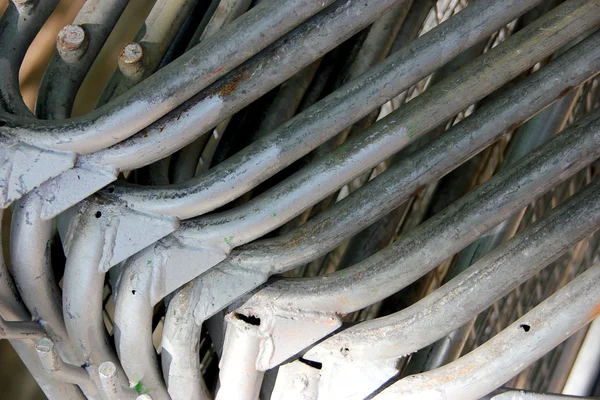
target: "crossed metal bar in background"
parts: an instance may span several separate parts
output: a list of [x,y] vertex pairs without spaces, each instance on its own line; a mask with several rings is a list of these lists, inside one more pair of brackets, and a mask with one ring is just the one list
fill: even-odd
[[[0,338],[8,339],[48,399],[154,400],[231,399],[587,399],[599,396],[600,260],[598,254],[600,216],[600,0],[146,0],[149,11],[137,35],[121,47],[115,70],[97,94],[83,93],[84,80],[101,79],[94,68],[134,3],[127,0],[86,0],[73,21],[58,32],[55,53],[45,68],[33,112],[24,102],[18,78],[28,50],[57,7],[59,0],[11,0],[0,20],[0,205],[4,208],[6,264],[0,256]],[[95,97],[96,108],[79,116],[74,108],[82,96]]]

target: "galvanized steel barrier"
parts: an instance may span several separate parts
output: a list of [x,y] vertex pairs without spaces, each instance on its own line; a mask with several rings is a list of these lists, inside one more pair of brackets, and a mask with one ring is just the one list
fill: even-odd
[[600,393],[600,347],[594,344],[600,301],[599,235],[600,221],[600,79],[600,0],[318,0],[155,0],[138,34],[121,49],[116,68],[89,114],[73,115],[79,92],[131,2],[122,0],[86,0],[73,21],[58,32],[55,54],[45,68],[33,113],[22,99],[18,77],[27,50],[59,2],[55,0],[11,0],[0,20],[0,199],[8,229],[1,236],[7,263],[0,259],[0,337],[9,341],[49,399],[473,399],[592,398]]

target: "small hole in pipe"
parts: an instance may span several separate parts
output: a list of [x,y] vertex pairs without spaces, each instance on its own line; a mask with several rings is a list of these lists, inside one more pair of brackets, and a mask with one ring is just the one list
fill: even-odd
[[0,119],[0,127],[3,127],[7,125],[7,122],[4,120]]
[[250,315],[247,316],[239,313],[233,313],[236,318],[241,320],[251,325],[258,326],[259,326],[261,322],[260,318]]
[[526,324],[521,324],[520,327],[524,332],[529,332],[531,328],[530,325]]
[[98,210],[95,214],[96,219],[97,218],[100,218],[102,215],[103,214],[99,211]]

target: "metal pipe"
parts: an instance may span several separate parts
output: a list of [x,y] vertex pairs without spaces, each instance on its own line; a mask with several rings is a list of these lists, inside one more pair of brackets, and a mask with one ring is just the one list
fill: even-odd
[[453,362],[435,370],[401,379],[375,397],[375,399],[414,399],[425,400],[442,399],[446,400],[459,399],[464,400],[477,399],[498,387],[556,346],[597,316],[597,306],[600,301],[600,265],[596,264],[493,338],[475,350]]
[[432,343],[463,324],[540,271],[568,249],[600,227],[600,185],[597,181],[579,195],[551,212],[547,217],[530,226],[509,241],[483,257],[469,268],[429,295],[408,308],[381,318],[363,322],[330,338],[309,351],[304,357],[313,360],[336,358],[351,361],[365,359],[383,359],[403,357]]
[[[57,44],[58,50],[47,67],[38,92],[35,111],[38,118],[45,119],[65,119],[71,117],[71,112],[78,90],[107,39],[130,0],[90,0],[85,2],[71,25],[67,25],[61,30]],[[80,31],[83,35],[83,41],[76,40]]]
[[116,98],[135,86],[156,71],[162,59],[183,23],[195,4],[197,0],[179,0],[175,1],[157,0],[154,4],[142,27],[131,43],[127,44],[120,53],[118,61],[118,68],[112,76],[104,90],[98,102],[98,107],[108,103],[111,99]]
[[102,363],[109,361],[115,364],[123,386],[127,386],[124,373],[121,369],[119,360],[110,345],[110,341],[102,317],[102,295],[104,286],[105,264],[109,261],[103,256],[105,251],[110,253],[111,241],[114,237],[111,233],[117,221],[104,218],[93,209],[82,210],[76,217],[81,221],[66,250],[67,259],[63,279],[63,292],[62,301],[65,324],[69,338],[75,344],[74,349],[79,357],[83,359],[88,366],[88,372],[98,388],[102,387],[99,376],[98,369]]
[[[126,95],[81,117],[73,118],[67,121],[32,121],[26,118],[14,118],[8,115],[3,117],[4,124],[0,129],[1,133],[37,147],[62,151],[72,151],[81,154],[90,153],[117,143],[136,133],[172,110],[292,29],[307,18],[326,7],[334,0],[299,0],[292,4],[266,0],[244,16],[225,27],[222,35],[216,36],[195,47],[175,61],[146,80]],[[222,60],[228,60],[224,66]]]
[[[198,320],[202,321],[224,307],[243,294],[264,283],[269,275],[289,270],[324,254],[398,206],[420,187],[442,176],[499,138],[507,129],[520,123],[574,86],[578,86],[599,68],[598,54],[594,55],[595,42],[593,38],[562,56],[531,76],[452,128],[428,148],[420,150],[400,161],[378,177],[296,230],[282,237],[263,240],[242,247],[233,251],[228,259],[197,278],[195,284],[205,299],[197,312]],[[207,292],[202,287],[219,287],[219,290]],[[449,157],[447,148],[457,149]]]
[[[563,129],[580,90],[580,88],[563,97],[528,121],[514,132],[500,168],[504,169],[510,166]],[[525,210],[521,210],[461,251],[457,256],[453,264],[444,279],[444,283],[455,277],[496,247],[513,236],[521,222]],[[421,372],[437,368],[459,357],[468,335],[475,321],[473,320],[446,337],[441,339],[428,348],[421,350],[422,354],[414,360],[411,359],[411,364],[415,364],[418,359],[426,362],[420,366],[414,365],[410,369],[417,368]]]
[[[422,224],[393,245],[354,266],[333,274],[325,278],[303,279],[285,279],[274,283],[258,292],[236,311],[244,315],[253,315],[263,320],[265,329],[277,329],[277,320],[289,313],[293,315],[319,315],[322,331],[313,330],[303,343],[299,339],[285,351],[276,344],[274,355],[257,360],[257,367],[267,369],[284,360],[299,350],[295,345],[308,345],[340,326],[329,320],[339,315],[357,310],[383,299],[414,281],[444,260],[447,256],[460,250],[476,238],[556,184],[564,180],[597,158],[600,153],[596,142],[600,139],[600,116],[596,114],[581,122],[536,151],[529,157],[508,170],[503,171],[490,180]],[[305,323],[306,318],[298,318],[297,324]],[[272,340],[285,340],[275,335]]]
[[64,322],[61,297],[61,291],[55,279],[51,264],[50,243],[54,231],[52,221],[43,221],[39,217],[43,201],[35,193],[31,193],[21,200],[13,211],[11,227],[10,253],[14,279],[24,303],[35,319],[39,321],[57,348],[62,358],[70,364],[80,365],[86,361],[77,355],[69,338]]
[[[174,185],[167,188],[145,188],[114,185],[114,196],[144,211],[178,216],[185,219],[211,211],[244,193],[338,133],[348,125],[357,121],[420,79],[426,76],[464,50],[491,34],[499,27],[535,5],[536,1],[511,1],[510,5],[501,3],[475,2],[452,18],[391,57],[356,80],[349,83],[303,112],[275,131],[249,146],[205,175],[181,185]],[[264,159],[263,163],[248,162],[254,159]],[[237,89],[248,89],[240,84]],[[336,35],[342,30],[337,26]]]
[[7,321],[0,317],[0,339],[29,339],[34,340],[45,336],[45,331],[36,322],[30,321]]
[[61,381],[78,385],[83,391],[87,398],[92,399],[99,399],[98,390],[87,374],[85,369],[71,365],[65,364],[54,347],[54,343],[48,338],[41,338],[36,342],[35,347],[43,367],[46,371],[57,379]]
[[[49,374],[41,367],[35,347],[35,340],[27,339],[9,339],[9,341],[36,381],[46,396],[51,400],[74,400],[85,399],[78,386],[59,381]],[[27,310],[22,303],[9,271],[4,262],[4,258],[2,252],[2,246],[0,246],[0,313],[3,319],[9,322],[31,321],[31,317]],[[0,213],[0,225],[1,225],[3,213]]]
[[[214,36],[183,55],[114,101],[91,112],[85,116],[57,121],[43,121],[5,115],[0,120],[0,133],[4,139],[4,145],[12,152],[33,147],[32,151],[53,150],[50,154],[57,153],[71,156],[93,152],[115,144],[129,137],[166,114],[267,46],[306,19],[324,8],[335,0],[301,0],[291,3],[282,3],[276,0],[266,0],[224,29],[223,35]],[[28,174],[29,160],[6,159],[2,160],[8,175],[2,177],[4,189],[0,204],[4,207],[45,181],[69,169],[72,165],[62,165],[59,171],[45,171],[42,175]],[[28,184],[21,188],[21,193],[7,190],[8,183],[14,181]],[[220,102],[217,97],[213,100],[213,105]],[[228,60],[224,66],[222,60]]]
[[[310,20],[217,83],[201,93],[143,131],[124,142],[99,152],[80,157],[77,166],[42,186],[45,199],[56,199],[48,202],[43,217],[50,218],[65,210],[114,180],[119,171],[133,169],[156,161],[188,144],[220,122],[302,69],[380,16],[398,0],[386,0],[372,4],[350,0],[338,0],[334,5]],[[183,209],[190,208],[191,216],[197,215],[194,205],[196,200],[191,198]],[[114,191],[117,195],[117,187],[110,187]],[[171,189],[180,187],[175,184]]]
[[600,348],[597,344],[597,338],[600,331],[600,319],[595,319],[591,324],[564,387],[562,393],[567,395],[582,396],[589,394],[598,376],[598,362],[600,359]]
[[194,310],[196,305],[199,300],[192,284],[187,284],[179,290],[169,303],[165,317],[161,343],[162,349],[161,354],[162,370],[169,394],[173,400],[210,400],[211,396],[202,377],[199,355],[200,336],[202,325],[195,323]]
[[27,50],[37,34],[60,0],[48,0],[46,1],[38,1],[28,4],[22,4],[17,1],[9,1],[8,6],[0,20],[0,67],[0,75],[2,79],[0,83],[0,110],[5,112],[30,117],[32,113],[23,101],[19,87],[19,71]]

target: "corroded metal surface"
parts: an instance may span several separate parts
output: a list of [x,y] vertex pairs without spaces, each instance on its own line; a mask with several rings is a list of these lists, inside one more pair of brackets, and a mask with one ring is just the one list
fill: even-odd
[[[598,229],[600,225],[600,87],[600,0],[418,0],[336,1],[154,0],[136,36],[123,37],[102,93],[79,93],[89,79],[132,4],[128,0],[87,1],[51,42],[55,52],[41,80],[35,111],[28,110],[17,79],[28,47],[57,9],[57,0],[11,1],[0,20],[0,204],[9,218],[1,239],[10,265],[0,264],[0,338],[8,340],[49,399],[153,400],[234,399],[435,399],[572,398],[543,392],[594,395],[600,353],[590,337],[598,325],[587,326],[599,313]],[[92,97],[98,107],[84,116],[70,117],[80,96]]]

